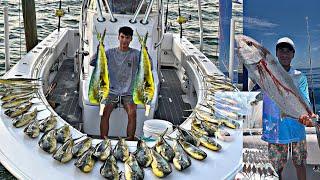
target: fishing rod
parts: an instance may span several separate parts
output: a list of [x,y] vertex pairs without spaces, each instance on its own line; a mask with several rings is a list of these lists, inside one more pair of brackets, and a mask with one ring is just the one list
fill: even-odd
[[[180,20],[181,14],[180,5],[179,0],[178,1],[178,12],[179,18]],[[180,38],[182,38],[182,31],[183,31],[182,27],[182,23],[180,22],[179,21],[180,27]]]
[[61,17],[64,16],[64,12],[61,8],[62,4],[61,0],[59,2],[59,9],[57,9],[55,14],[58,18],[58,32],[60,32],[61,21]]
[[180,38],[182,38],[183,31],[182,33],[183,30],[182,25],[184,23],[186,23],[187,19],[185,17],[181,16],[181,13],[179,0],[178,1],[178,15],[177,22],[179,23],[180,27]]
[[309,63],[310,67],[309,72],[310,70],[311,86],[311,97],[313,112],[316,113],[316,102],[314,94],[313,76],[312,67],[313,69],[312,65],[311,50],[311,40],[309,31],[308,16],[304,17],[306,18],[307,34],[308,40],[308,47]]
[[[313,78],[312,71],[312,67],[311,50],[311,40],[309,31],[308,16],[306,16],[307,35],[308,37],[308,49],[309,59],[310,69],[311,87],[311,95],[313,108],[313,112],[316,114],[316,105],[314,93]],[[314,128],[315,127],[317,138],[319,149],[320,147],[320,125],[319,116],[316,116],[318,117],[312,119],[313,123]]]
[[168,8],[169,0],[167,0],[166,10],[166,14],[165,17],[166,15],[165,20],[165,26],[164,33],[166,33],[168,28],[167,29],[168,25],[167,26],[168,22]]

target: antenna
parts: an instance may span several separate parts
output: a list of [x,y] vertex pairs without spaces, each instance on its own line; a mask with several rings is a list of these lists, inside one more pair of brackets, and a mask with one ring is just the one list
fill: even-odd
[[310,70],[311,86],[311,99],[313,108],[313,112],[316,113],[315,101],[314,90],[313,81],[312,66],[311,50],[311,43],[309,29],[308,20],[308,16],[305,17],[306,21],[307,30],[308,44],[308,50],[309,60]]

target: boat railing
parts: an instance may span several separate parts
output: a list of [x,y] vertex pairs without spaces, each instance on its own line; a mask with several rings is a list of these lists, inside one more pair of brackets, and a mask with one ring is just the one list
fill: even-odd
[[[106,21],[105,14],[109,14],[111,23],[112,22],[117,22],[117,17],[116,19],[115,15],[129,15],[131,16],[133,14],[129,13],[113,12],[110,4],[108,0],[96,0],[93,2],[89,2],[87,3],[91,3],[86,6],[83,6],[82,10],[82,14],[86,14],[88,12],[93,12],[98,14],[97,17],[98,22],[102,22]],[[143,6],[146,5],[146,0],[141,0],[135,10],[133,16],[129,20],[130,23],[133,24],[137,22],[137,17],[142,14],[139,13],[143,12],[142,13],[144,12],[143,19],[139,22],[146,25],[148,22],[149,17],[152,11],[152,8],[154,4],[154,0],[151,0],[148,4],[148,6]],[[162,5],[163,4],[159,5],[162,6]]]
[[[112,22],[116,22],[117,20],[114,16],[112,11],[111,10],[108,0],[104,1],[105,3],[104,2],[105,7],[105,9],[106,7],[110,15],[110,21]],[[102,15],[102,9],[100,10],[101,12]]]
[[[97,17],[98,22],[104,22],[105,20],[105,19],[102,14],[102,8],[100,0],[97,0],[97,4],[98,14],[99,14],[98,19]],[[110,17],[113,17],[113,15],[111,11],[109,11],[110,15]],[[109,7],[108,2],[105,4],[107,7]]]
[[142,21],[140,22],[143,24],[147,24],[148,22],[148,18],[151,12],[154,1],[155,0],[151,0],[151,2],[150,2],[146,12]]
[[144,2],[145,2],[145,0],[141,0],[138,6],[132,19],[129,20],[130,23],[136,23],[136,21],[137,17],[141,10]]

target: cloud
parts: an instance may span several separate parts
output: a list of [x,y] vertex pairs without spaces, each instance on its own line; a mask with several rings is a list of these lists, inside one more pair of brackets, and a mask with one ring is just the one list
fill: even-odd
[[279,25],[263,19],[260,19],[252,17],[245,17],[243,18],[244,24],[244,25],[246,28],[255,29],[260,29],[273,28],[279,26]]
[[265,32],[267,33],[263,33],[263,35],[268,36],[274,36],[278,34],[274,32]]
[[319,33],[320,31],[320,29],[319,30],[320,27],[320,26],[318,26],[319,28],[313,29],[310,30],[311,33]]
[[312,51],[314,51],[318,52],[320,50],[320,46],[315,46],[317,47],[312,47]]

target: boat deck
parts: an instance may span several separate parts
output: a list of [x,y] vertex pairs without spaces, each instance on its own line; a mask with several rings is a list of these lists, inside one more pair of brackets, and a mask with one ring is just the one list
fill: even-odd
[[48,101],[56,112],[61,117],[65,120],[71,125],[77,129],[81,130],[81,124],[82,120],[81,115],[81,109],[78,103],[79,103],[78,98],[79,98],[78,87],[78,81],[74,72],[74,67],[72,58],[64,61],[57,74],[52,84],[56,83],[56,85],[49,96],[47,97]]
[[160,119],[161,119],[169,121],[175,125],[178,125],[185,121],[184,117],[188,117],[189,116],[191,112],[190,111],[186,111],[184,110],[188,110],[192,107],[191,106],[183,101],[182,96],[184,93],[181,88],[180,83],[180,82],[176,73],[176,70],[171,68],[162,68],[161,71],[159,78],[160,78],[160,92],[158,102],[158,108],[156,112],[155,113],[155,117],[153,118]]
[[[82,123],[81,113],[81,109],[78,103],[79,92],[78,91],[78,81],[74,72],[73,59],[66,59],[63,63],[57,75],[53,81],[56,85],[47,99],[57,113],[65,120],[71,125],[81,131]],[[160,81],[161,81],[159,98],[158,103],[158,109],[155,113],[155,119],[161,119],[169,121],[175,125],[180,124],[184,121],[184,117],[189,116],[190,112],[184,111],[191,108],[189,104],[183,102],[182,98],[183,92],[180,86],[180,83],[177,75],[175,69],[170,68],[161,69]]]

